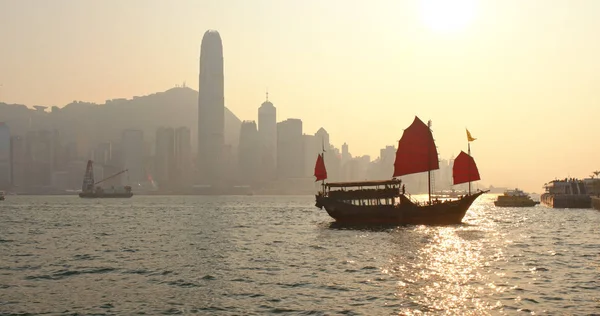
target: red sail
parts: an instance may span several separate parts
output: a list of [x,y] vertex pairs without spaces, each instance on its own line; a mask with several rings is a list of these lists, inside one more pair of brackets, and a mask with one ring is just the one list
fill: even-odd
[[393,177],[433,170],[439,169],[438,155],[432,133],[428,126],[421,121],[417,116],[414,121],[408,128],[404,130],[403,134],[399,142],[394,165],[394,172]]
[[480,180],[480,176],[474,159],[463,151],[454,159],[453,172],[453,181],[454,185],[468,182]]
[[321,154],[319,154],[315,164],[314,175],[316,178],[315,182],[316,181],[323,180],[327,179],[327,173],[323,157]]

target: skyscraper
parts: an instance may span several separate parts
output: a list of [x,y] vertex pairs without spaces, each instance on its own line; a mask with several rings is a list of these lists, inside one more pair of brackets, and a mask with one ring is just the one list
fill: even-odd
[[200,57],[199,78],[198,115],[198,166],[200,182],[204,184],[216,185],[220,180],[222,172],[222,156],[224,148],[224,77],[222,41],[218,32],[213,30],[209,30],[205,32],[202,40]]
[[11,185],[12,181],[11,168],[11,138],[10,131],[8,125],[3,122],[0,122],[0,188],[7,188]]
[[176,176],[177,180],[176,185],[183,187],[189,186],[192,178],[190,174],[192,158],[191,149],[191,138],[190,129],[186,127],[180,127],[175,130],[175,164]]
[[144,142],[143,131],[139,130],[132,130],[128,129],[123,131],[121,144],[122,148],[122,153],[123,167],[128,170],[129,176],[127,177],[121,177],[122,183],[125,185],[136,185],[145,181],[144,154]]
[[266,99],[258,109],[258,132],[260,143],[262,167],[261,166],[262,172],[265,176],[265,180],[273,180],[276,176],[277,150],[277,132],[276,109],[273,104],[273,103],[268,100],[268,92],[266,98]]
[[175,150],[175,138],[174,129],[170,127],[158,127],[156,134],[156,139],[154,171],[154,178],[158,183],[159,188],[165,190],[171,186],[174,179],[175,157],[174,158]]
[[299,178],[303,176],[304,170],[304,157],[303,153],[304,149],[302,127],[302,121],[299,119],[288,119],[277,124],[277,175],[278,179],[282,179]]
[[258,178],[261,173],[260,169],[261,157],[261,151],[258,143],[260,143],[257,130],[256,122],[252,121],[243,121],[240,132],[240,138],[238,152],[238,173],[241,184],[254,186],[259,179]]

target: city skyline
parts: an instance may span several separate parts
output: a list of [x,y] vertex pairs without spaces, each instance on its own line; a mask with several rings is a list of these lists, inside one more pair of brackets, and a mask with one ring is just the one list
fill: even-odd
[[[74,99],[99,102],[121,96],[127,98],[159,91],[185,81],[188,86],[196,86],[199,41],[205,29],[217,29],[227,41],[225,76],[225,104],[243,120],[256,118],[256,103],[261,101],[267,86],[278,108],[279,120],[301,117],[305,130],[313,131],[325,125],[334,144],[350,143],[352,153],[376,156],[380,147],[395,144],[414,115],[433,122],[434,135],[443,157],[450,157],[467,148],[464,129],[468,128],[478,140],[473,143],[472,152],[479,166],[483,182],[499,185],[517,185],[538,193],[544,183],[555,178],[588,176],[597,166],[598,151],[593,145],[599,108],[594,93],[595,71],[600,65],[596,57],[600,49],[591,31],[597,23],[592,12],[597,12],[599,4],[593,1],[570,3],[535,1],[480,2],[469,14],[471,22],[450,31],[451,22],[431,25],[428,8],[406,1],[346,5],[341,1],[296,4],[258,1],[249,6],[238,0],[225,3],[183,2],[179,4],[105,1],[102,5],[65,1],[37,4],[35,10],[28,10],[27,2],[7,1],[0,4],[0,16],[8,23],[19,23],[14,19],[35,21],[31,27],[0,31],[7,43],[6,54],[0,61],[3,71],[0,81],[0,102],[56,105],[61,106]],[[114,25],[106,25],[106,16],[117,16]],[[267,12],[271,18],[265,19],[257,12]],[[304,23],[311,16],[311,26]]]

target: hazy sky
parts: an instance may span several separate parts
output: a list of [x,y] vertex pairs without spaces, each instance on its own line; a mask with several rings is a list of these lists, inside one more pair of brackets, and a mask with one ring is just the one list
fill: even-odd
[[543,184],[556,177],[583,177],[600,168],[600,35],[600,0],[527,0],[459,1],[442,8],[435,1],[267,0],[125,0],[0,0],[0,102],[62,106],[74,100],[103,102],[107,99],[147,94],[166,90],[183,82],[197,90],[200,43],[206,29],[218,29],[223,40],[225,64],[225,104],[241,119],[255,120],[267,86],[279,119],[302,118],[305,133],[314,133],[321,125],[330,133],[332,142],[338,147],[348,141],[352,155],[370,154],[375,158],[384,145],[395,145],[416,114],[424,121],[432,119],[435,138],[443,159],[467,149],[465,126],[478,138],[471,146],[484,183],[499,186],[517,186],[539,193]]

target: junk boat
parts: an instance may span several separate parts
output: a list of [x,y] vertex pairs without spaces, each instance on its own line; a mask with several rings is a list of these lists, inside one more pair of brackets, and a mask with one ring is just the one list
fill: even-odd
[[80,198],[129,198],[133,196],[131,186],[116,187],[112,186],[110,189],[105,189],[97,185],[108,180],[120,175],[128,171],[127,169],[123,170],[101,180],[97,182],[94,182],[93,165],[93,161],[88,159],[86,170],[83,181],[82,188],[82,192],[78,194]]
[[[394,165],[394,171],[392,180],[329,183],[325,183],[327,173],[323,157],[325,152],[318,155],[315,167],[315,173],[316,181],[322,181],[322,189],[316,196],[316,207],[325,208],[328,214],[339,223],[350,224],[384,224],[401,225],[405,224],[424,225],[441,225],[460,224],[468,209],[476,199],[488,191],[480,191],[471,195],[470,182],[480,180],[480,176],[474,160],[470,155],[470,142],[474,140],[467,129],[467,136],[469,144],[469,154],[462,151],[454,161],[453,172],[453,184],[469,183],[469,192],[455,200],[432,200],[432,190],[431,171],[439,168],[438,154],[429,124],[425,124],[416,116],[413,123],[405,130],[399,142]],[[425,202],[414,201],[405,191],[405,187],[397,177],[426,171],[428,175],[428,194],[429,200]]]
[[531,207],[536,205],[540,203],[540,202],[533,201],[529,195],[520,189],[516,188],[513,190],[506,190],[503,195],[498,196],[497,200],[493,204],[498,207]]

